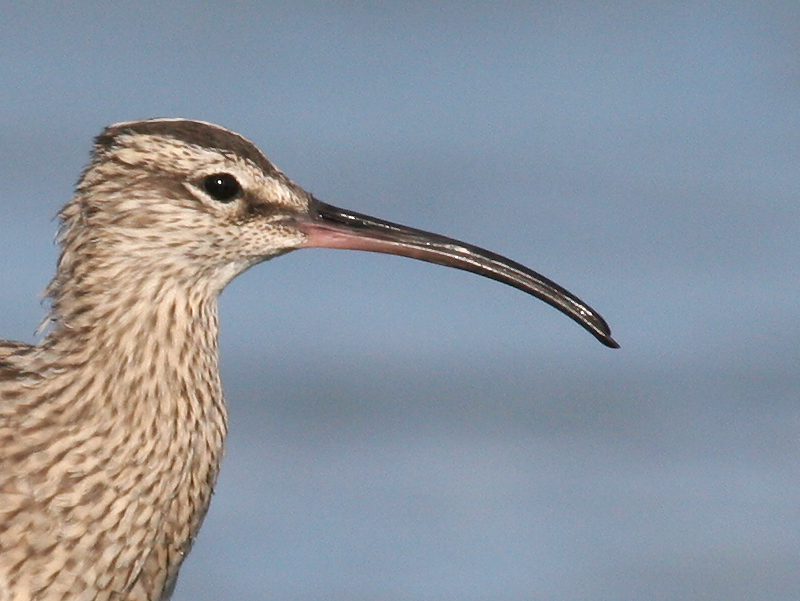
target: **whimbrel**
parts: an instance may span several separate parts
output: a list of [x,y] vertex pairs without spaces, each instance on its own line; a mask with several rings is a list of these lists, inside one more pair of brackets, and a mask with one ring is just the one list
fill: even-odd
[[0,341],[0,601],[149,601],[169,599],[181,564],[190,549],[208,507],[219,466],[226,429],[226,411],[218,372],[217,295],[232,278],[255,264],[298,248],[319,247],[354,249],[395,254],[471,271],[523,290],[561,310],[609,347],[617,347],[605,322],[593,309],[553,282],[513,261],[463,242],[351,212],[321,202],[289,180],[247,140],[223,127],[176,118],[112,124],[96,138],[91,160],[79,178],[74,196],[61,210],[57,272],[47,289],[51,310],[48,331],[37,345]]

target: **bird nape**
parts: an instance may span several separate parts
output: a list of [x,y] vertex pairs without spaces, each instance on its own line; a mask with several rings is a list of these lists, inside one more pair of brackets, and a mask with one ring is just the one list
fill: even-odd
[[211,124],[179,119],[155,119],[110,125],[96,138],[91,160],[80,176],[74,195],[60,211],[59,254],[56,273],[47,289],[50,311],[48,331],[36,345],[0,340],[0,599],[12,601],[101,600],[151,601],[169,599],[181,564],[198,533],[217,476],[226,429],[226,412],[218,370],[217,295],[232,278],[256,263],[304,247],[347,248],[400,255],[477,273],[523,290],[562,311],[608,347],[618,347],[600,314],[560,286],[515,261],[463,242],[340,209],[316,200],[275,168],[253,144],[235,133]]

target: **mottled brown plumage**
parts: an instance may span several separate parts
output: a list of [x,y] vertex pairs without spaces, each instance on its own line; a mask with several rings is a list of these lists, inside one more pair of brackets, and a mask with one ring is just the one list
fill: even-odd
[[226,427],[226,416],[217,363],[217,295],[232,278],[254,264],[296,248],[321,246],[389,252],[467,269],[521,288],[561,309],[608,346],[615,346],[605,323],[593,310],[552,282],[515,263],[463,243],[341,210],[316,200],[286,178],[247,140],[222,128],[194,121],[161,119],[112,125],[97,137],[91,161],[79,179],[74,197],[61,209],[60,255],[55,276],[47,290],[52,312],[47,333],[37,345],[0,341],[0,601],[120,600],[137,601],[167,599],[206,512],[219,467]]

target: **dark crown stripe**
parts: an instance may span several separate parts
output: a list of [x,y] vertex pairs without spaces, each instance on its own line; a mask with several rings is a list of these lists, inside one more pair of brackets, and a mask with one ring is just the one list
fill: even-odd
[[252,162],[269,175],[277,175],[277,169],[252,143],[239,135],[220,127],[206,123],[187,120],[164,120],[149,120],[123,123],[107,127],[95,140],[96,148],[102,150],[112,147],[117,137],[124,134],[135,134],[159,136],[170,138],[190,144],[235,155]]

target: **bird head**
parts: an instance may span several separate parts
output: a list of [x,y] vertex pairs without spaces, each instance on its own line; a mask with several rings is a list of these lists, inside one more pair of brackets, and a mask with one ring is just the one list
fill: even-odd
[[213,124],[180,119],[155,119],[110,125],[96,138],[91,161],[79,179],[73,199],[61,210],[61,253],[57,275],[49,291],[55,297],[64,281],[103,273],[107,279],[123,278],[135,283],[152,274],[218,293],[233,277],[255,264],[295,249],[314,247],[351,249],[393,254],[470,271],[515,287],[545,301],[579,323],[605,345],[616,348],[607,325],[596,311],[554,282],[514,261],[467,243],[338,208],[320,201],[289,180],[248,139]]

